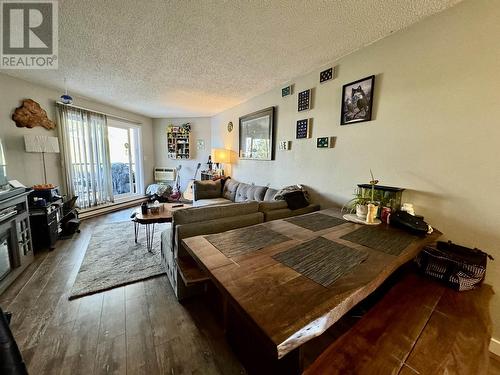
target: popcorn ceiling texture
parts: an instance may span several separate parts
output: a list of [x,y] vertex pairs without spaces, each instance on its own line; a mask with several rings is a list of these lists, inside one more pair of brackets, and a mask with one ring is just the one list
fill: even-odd
[[300,76],[422,19],[456,4],[461,0],[384,0],[362,1],[345,0],[329,1],[287,1],[283,0],[263,1],[237,1],[93,0],[59,0],[59,71],[1,71],[8,74],[63,91],[65,76],[70,94],[76,94],[152,117],[197,116],[213,115],[287,82],[293,77]]

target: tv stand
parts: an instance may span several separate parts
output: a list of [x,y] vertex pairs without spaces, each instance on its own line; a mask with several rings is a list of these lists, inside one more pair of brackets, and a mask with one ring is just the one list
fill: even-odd
[[29,218],[29,213],[27,196],[32,191],[29,189],[17,190],[17,195],[0,196],[0,256],[2,260],[0,263],[0,294],[19,276],[34,259]]

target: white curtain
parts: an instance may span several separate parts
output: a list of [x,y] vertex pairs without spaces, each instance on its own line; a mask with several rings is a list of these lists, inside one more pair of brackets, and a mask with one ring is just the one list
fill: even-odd
[[64,105],[58,103],[57,108],[62,159],[65,178],[65,186],[68,196],[78,196],[78,204],[82,209],[107,203],[113,201],[113,196],[107,125],[107,120],[105,115],[100,114]]

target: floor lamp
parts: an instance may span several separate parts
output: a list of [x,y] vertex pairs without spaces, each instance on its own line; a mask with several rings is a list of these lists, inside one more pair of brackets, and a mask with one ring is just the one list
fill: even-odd
[[25,135],[24,137],[25,147],[26,152],[38,153],[42,153],[43,170],[44,174],[44,184],[47,184],[47,177],[45,159],[45,153],[59,153],[59,143],[57,137]]

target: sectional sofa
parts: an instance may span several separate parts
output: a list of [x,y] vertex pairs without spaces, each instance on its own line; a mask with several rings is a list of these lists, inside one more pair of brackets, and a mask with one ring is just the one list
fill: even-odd
[[279,190],[239,182],[233,179],[229,179],[222,185],[222,181],[196,181],[194,185],[194,198],[193,207],[173,212],[172,224],[161,234],[161,259],[169,280],[178,299],[182,299],[197,291],[199,284],[203,281],[203,276],[196,279],[201,282],[197,283],[186,274],[192,275],[197,273],[192,268],[196,266],[188,254],[181,246],[182,239],[199,235],[218,233],[264,222],[312,212],[319,210],[319,205],[312,204],[295,210],[289,209],[286,200],[273,200]]

